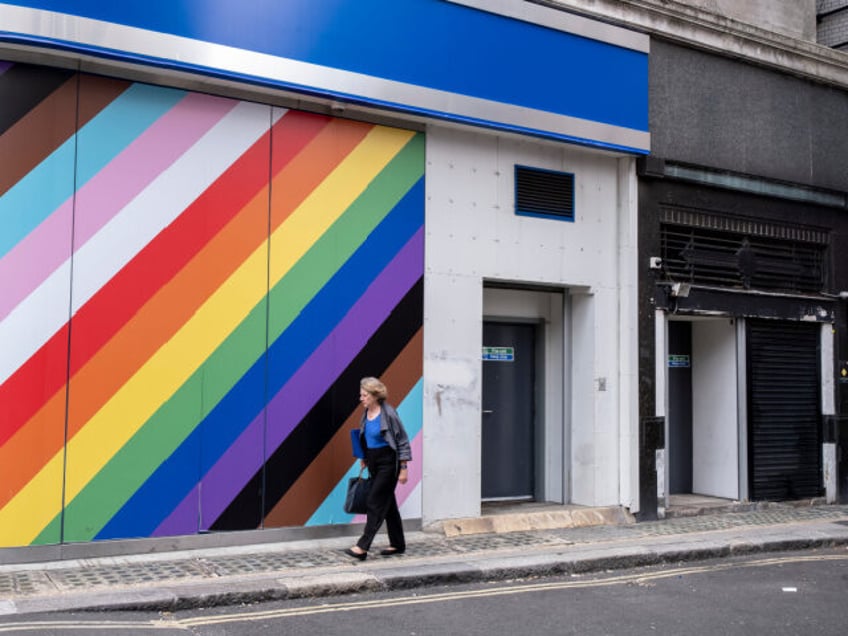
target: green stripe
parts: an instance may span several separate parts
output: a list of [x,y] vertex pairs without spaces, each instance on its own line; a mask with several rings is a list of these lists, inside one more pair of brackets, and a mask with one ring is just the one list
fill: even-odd
[[[66,507],[64,541],[90,541],[97,534],[154,472],[179,446],[265,351],[265,298],[250,313],[246,319],[125,445]],[[269,337],[272,342],[285,330],[302,310],[416,182],[423,172],[423,134],[414,136],[346,211],[292,268],[270,293],[270,301],[273,308]],[[47,537],[57,536],[61,515],[57,515],[33,543],[47,542]]]

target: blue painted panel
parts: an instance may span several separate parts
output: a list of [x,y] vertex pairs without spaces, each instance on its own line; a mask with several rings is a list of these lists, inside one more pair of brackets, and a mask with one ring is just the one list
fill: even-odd
[[13,0],[10,4],[50,10],[223,45],[438,90],[505,103],[641,131],[647,131],[647,54],[440,0],[255,0],[189,0],[104,2],[97,0]]

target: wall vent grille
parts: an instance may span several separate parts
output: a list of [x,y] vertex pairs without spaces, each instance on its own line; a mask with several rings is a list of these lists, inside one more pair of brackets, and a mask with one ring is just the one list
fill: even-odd
[[574,175],[570,173],[539,169],[515,165],[515,213],[521,215],[546,217],[574,221]]
[[677,209],[663,211],[661,229],[661,246],[664,272],[669,280],[702,285],[800,293],[820,293],[827,287],[827,251],[829,239],[827,232],[813,228],[796,227],[742,219],[737,219]]

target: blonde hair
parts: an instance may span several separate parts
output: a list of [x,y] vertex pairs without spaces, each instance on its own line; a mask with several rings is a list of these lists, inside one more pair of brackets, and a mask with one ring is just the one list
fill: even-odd
[[379,402],[383,402],[387,397],[388,394],[386,386],[377,378],[369,376],[361,379],[360,384],[361,388],[375,397]]

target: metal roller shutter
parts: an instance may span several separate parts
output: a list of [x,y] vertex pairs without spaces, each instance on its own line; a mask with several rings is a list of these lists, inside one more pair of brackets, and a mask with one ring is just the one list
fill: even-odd
[[776,321],[752,320],[748,322],[748,417],[751,500],[790,500],[820,496],[822,492],[820,422],[819,325]]

